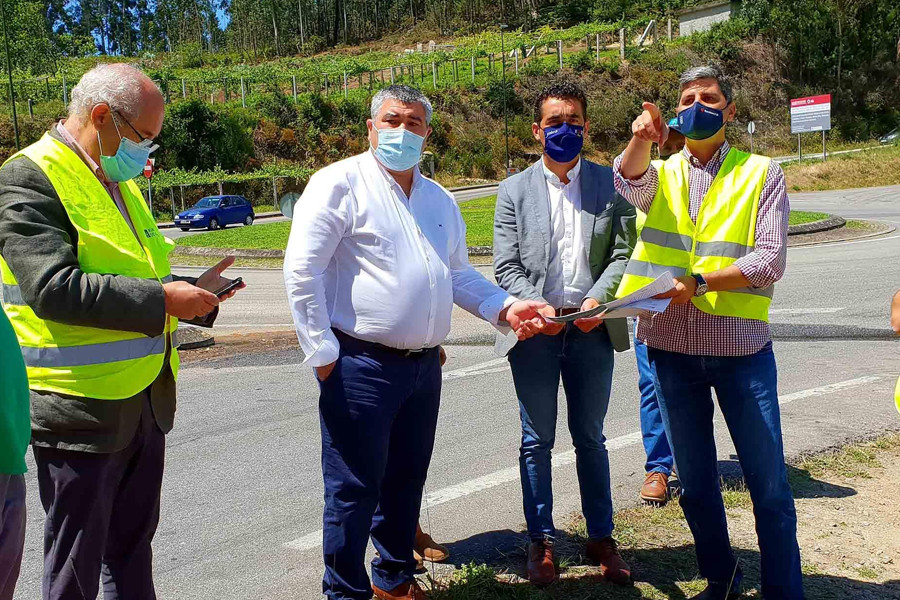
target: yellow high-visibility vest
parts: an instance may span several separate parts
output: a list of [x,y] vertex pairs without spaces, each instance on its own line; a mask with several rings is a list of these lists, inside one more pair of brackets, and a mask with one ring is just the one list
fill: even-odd
[[[674,277],[690,274],[700,274],[722,270],[754,250],[759,200],[771,162],[769,158],[742,152],[732,148],[729,152],[701,205],[696,224],[690,218],[689,165],[682,153],[675,154],[665,161],[654,165],[659,170],[659,187],[617,293],[618,297],[633,293],[667,271]],[[774,288],[770,286],[762,289],[748,287],[727,291],[711,292],[691,300],[697,308],[709,314],[767,321]]]
[[[177,319],[167,316],[163,334],[152,337],[140,333],[71,325],[40,318],[24,301],[16,279],[6,262],[0,256],[0,278],[2,282],[3,308],[14,328],[23,353],[31,389],[91,398],[114,400],[132,397],[150,385],[161,371],[167,348],[177,328]],[[168,256],[175,245],[159,232],[154,218],[134,181],[121,182],[119,188],[136,232],[136,237],[104,187],[79,156],[63,143],[46,134],[43,138],[10,158],[23,156],[32,160],[50,180],[78,234],[76,250],[80,268],[85,273],[111,274],[155,280],[164,283],[172,280]],[[179,362],[177,352],[173,346],[170,361],[173,374],[177,375]]]

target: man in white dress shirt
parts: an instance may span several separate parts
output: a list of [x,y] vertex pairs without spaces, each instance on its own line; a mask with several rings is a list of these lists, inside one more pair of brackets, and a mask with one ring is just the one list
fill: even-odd
[[[427,598],[414,579],[413,545],[423,488],[434,442],[441,386],[438,346],[449,333],[453,303],[494,324],[509,324],[521,340],[538,333],[545,323],[536,311],[544,305],[534,301],[519,301],[487,280],[469,264],[464,223],[451,193],[419,173],[417,165],[430,128],[432,105],[420,91],[404,86],[392,86],[374,95],[368,122],[370,151],[331,165],[313,174],[300,200],[286,251],[284,270],[287,291],[305,363],[315,368],[320,388],[319,402],[325,499],[323,543],[325,570],[322,590],[328,599],[364,599]],[[370,535],[377,551],[370,583],[363,560]]]

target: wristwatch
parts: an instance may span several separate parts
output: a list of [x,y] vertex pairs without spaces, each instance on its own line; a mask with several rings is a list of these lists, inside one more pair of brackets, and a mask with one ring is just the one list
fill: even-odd
[[698,274],[692,274],[692,276],[696,281],[697,285],[694,294],[695,297],[699,297],[705,295],[709,291],[707,282],[702,275]]

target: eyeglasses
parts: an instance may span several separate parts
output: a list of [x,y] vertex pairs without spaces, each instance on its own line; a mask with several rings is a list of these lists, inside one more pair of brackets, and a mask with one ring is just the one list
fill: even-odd
[[132,130],[140,139],[141,143],[153,141],[147,138],[140,133],[120,111],[113,109],[113,112],[127,124]]

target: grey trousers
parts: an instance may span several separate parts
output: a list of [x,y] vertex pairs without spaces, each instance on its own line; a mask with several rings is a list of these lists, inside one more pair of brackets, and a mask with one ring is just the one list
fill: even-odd
[[23,554],[25,536],[26,520],[25,493],[26,494],[25,480],[23,475],[14,475],[0,474],[0,600],[12,600],[16,582],[18,578]]

